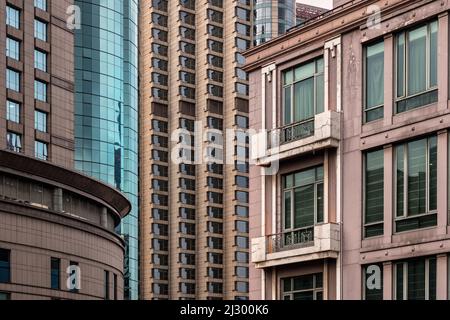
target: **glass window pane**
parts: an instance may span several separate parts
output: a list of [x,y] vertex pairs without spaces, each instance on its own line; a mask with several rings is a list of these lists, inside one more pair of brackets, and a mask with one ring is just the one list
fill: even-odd
[[427,139],[423,139],[421,140],[415,141],[408,143],[408,215],[416,215],[426,212],[426,166],[427,144]]
[[292,86],[289,86],[284,89],[284,124],[289,124],[292,122],[291,107],[291,94]]
[[403,263],[400,263],[396,265],[396,300],[404,300],[404,289],[403,291],[404,286],[403,281],[404,283],[404,278]]
[[294,85],[294,121],[297,122],[313,118],[314,116],[314,78],[311,78],[298,82]]
[[397,97],[402,97],[405,95],[404,90],[404,84],[405,62],[405,34],[403,33],[398,36],[397,41]]
[[285,225],[285,229],[290,229],[291,227],[291,193],[292,192],[288,191],[284,193],[284,207]]
[[425,260],[416,260],[408,262],[408,291],[408,300],[425,300]]
[[396,148],[396,165],[397,169],[396,176],[396,213],[397,217],[404,216],[404,146],[402,145]]
[[315,62],[313,62],[299,66],[295,69],[295,81],[297,81],[305,79],[311,77],[313,77],[315,72]]
[[314,209],[315,205],[314,194],[314,185],[311,185],[303,187],[297,188],[294,192],[294,208],[295,212],[294,217],[294,227],[295,229],[313,226],[314,224]]
[[437,50],[438,26],[438,25],[437,21],[435,21],[430,24],[430,87],[438,86],[437,85],[437,61],[438,57]]
[[317,76],[316,81],[316,114],[320,114],[320,113],[324,112],[324,76],[325,75],[321,74]]
[[410,31],[408,35],[408,95],[413,95],[422,92],[426,90],[426,81],[427,77],[426,72],[427,68],[426,66],[427,26],[424,26],[411,31]]
[[317,205],[317,223],[323,223],[324,221],[324,184],[322,183],[317,185],[317,201],[316,199]]
[[367,47],[366,52],[367,57],[366,58],[366,109],[384,104],[384,42],[380,42],[373,45]]
[[384,150],[379,150],[377,151],[366,153],[366,162],[365,185],[365,223],[368,224],[376,222],[383,222],[384,218]]
[[429,210],[437,210],[437,138],[432,136],[429,140],[429,197]]

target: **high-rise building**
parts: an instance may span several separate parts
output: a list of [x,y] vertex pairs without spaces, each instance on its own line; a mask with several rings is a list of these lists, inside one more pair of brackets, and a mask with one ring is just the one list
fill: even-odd
[[125,298],[134,300],[138,298],[139,255],[138,244],[138,96],[138,0],[119,1],[115,0],[98,1],[86,0],[74,0],[75,4],[81,9],[81,26],[75,30],[75,168],[116,188],[124,193],[132,204],[132,211],[122,222],[119,232],[124,235],[126,243],[125,279]]
[[130,211],[131,204],[121,193],[105,184],[74,171],[74,33],[66,22],[70,20],[66,12],[74,2],[68,0],[0,1],[0,70],[0,185],[0,300],[47,300],[54,299],[74,300],[123,299],[124,240],[115,231],[121,220]]
[[348,2],[270,42],[254,48],[246,53],[250,84],[250,126],[254,129],[265,129],[269,133],[260,137],[250,174],[252,261],[250,272],[250,299],[374,299],[421,300],[448,299],[450,295],[449,159],[450,142],[449,57],[449,3],[438,1],[366,1]]
[[270,0],[254,0],[254,44],[258,45],[270,40],[284,33],[289,29],[296,25],[296,5],[295,0],[274,1]]
[[299,25],[324,13],[329,10],[323,8],[309,5],[301,3],[302,2],[297,2],[296,5],[296,25]]
[[[141,295],[145,299],[248,299],[249,224],[248,173],[248,140],[244,132],[248,127],[248,76],[241,68],[245,62],[242,53],[250,47],[252,39],[252,1],[141,0],[140,5],[140,76],[140,131],[141,141],[140,146],[141,270]],[[221,135],[226,128],[238,131],[231,136]],[[201,148],[194,151],[194,146]],[[195,137],[190,135],[196,131]]]

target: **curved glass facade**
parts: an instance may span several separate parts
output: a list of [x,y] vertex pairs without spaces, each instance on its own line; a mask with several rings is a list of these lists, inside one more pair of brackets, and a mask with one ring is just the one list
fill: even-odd
[[295,1],[289,0],[271,1],[273,0],[255,0],[254,11],[255,11],[254,38],[255,45],[261,44],[286,32],[290,28],[294,26],[296,21],[295,16],[296,5]]
[[125,277],[125,299],[138,299],[138,124],[138,0],[75,0],[75,4],[81,8],[81,28],[75,31],[75,104],[75,165],[76,169],[116,187],[126,195],[132,204],[132,211],[124,220],[118,231],[123,234],[126,242]]

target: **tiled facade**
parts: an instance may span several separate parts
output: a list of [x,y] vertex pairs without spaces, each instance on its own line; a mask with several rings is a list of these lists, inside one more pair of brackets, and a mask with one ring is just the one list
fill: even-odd
[[[366,0],[345,4],[279,38],[248,51],[246,70],[250,75],[250,128],[272,130],[274,139],[268,143],[261,136],[252,155],[254,162],[250,171],[250,235],[252,242],[250,281],[250,299],[447,299],[449,295],[449,266],[450,238],[448,208],[449,101],[448,18],[449,4],[439,1],[384,1]],[[279,171],[274,175],[262,175],[267,169],[279,157]]]
[[[248,169],[246,164],[248,145],[242,134],[236,139],[225,136],[225,129],[245,130],[248,126],[248,82],[246,74],[241,68],[245,62],[241,53],[250,47],[252,36],[252,1],[160,1],[142,0],[140,4],[141,47],[140,54],[140,116],[141,156],[140,171],[141,289],[141,299],[248,299]],[[208,152],[209,159],[219,164],[208,165],[202,150],[195,153],[202,163],[195,165],[190,164],[194,140],[186,137],[196,129],[203,131],[195,137],[196,144]],[[180,141],[176,135],[177,130],[184,130],[185,138]],[[183,165],[171,160],[179,155],[184,158]],[[223,129],[224,146],[220,145],[220,134]]]
[[123,267],[125,242],[115,231],[121,220],[130,211],[131,205],[123,195],[107,186],[74,171],[74,34],[67,23],[69,17],[67,11],[72,1],[39,0],[33,1],[9,0],[0,2],[0,51],[4,52],[0,57],[0,124],[0,299],[26,300],[31,299],[45,300],[56,299],[123,299],[124,275]]

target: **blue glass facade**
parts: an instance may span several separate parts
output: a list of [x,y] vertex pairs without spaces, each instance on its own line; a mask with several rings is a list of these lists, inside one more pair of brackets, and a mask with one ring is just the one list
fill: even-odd
[[75,110],[75,165],[76,169],[113,186],[122,191],[132,203],[132,211],[124,220],[118,231],[123,234],[126,242],[125,277],[125,299],[138,299],[138,155],[138,0],[75,0],[75,4],[81,8],[81,28],[75,32],[75,77],[76,81]]
[[291,27],[295,26],[296,2],[292,0],[281,0],[277,1],[267,0],[255,0],[254,5],[255,16],[254,27],[255,32],[254,37],[254,42],[256,46],[270,40],[286,32]]

